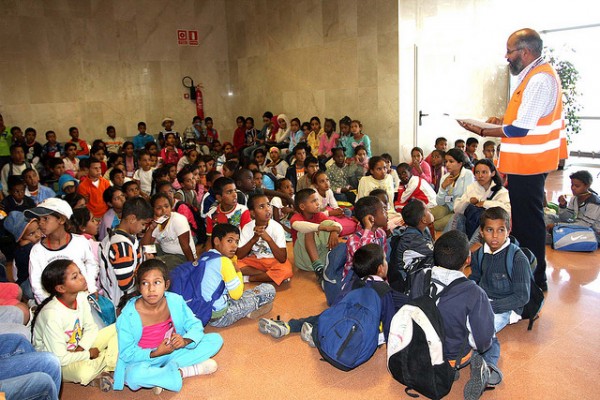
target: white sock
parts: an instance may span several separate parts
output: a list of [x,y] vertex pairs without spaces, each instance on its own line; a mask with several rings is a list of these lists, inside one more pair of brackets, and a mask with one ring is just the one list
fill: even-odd
[[181,372],[183,378],[200,375],[205,375],[213,373],[217,370],[217,363],[213,359],[209,359],[200,363],[185,367],[180,367]]
[[243,278],[243,283],[249,283],[250,281],[249,277],[250,279],[250,277],[246,275],[244,275]]

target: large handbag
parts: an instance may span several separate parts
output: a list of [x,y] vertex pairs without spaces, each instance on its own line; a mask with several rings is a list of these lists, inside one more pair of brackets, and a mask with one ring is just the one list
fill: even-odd
[[558,224],[553,227],[552,234],[552,246],[555,250],[579,252],[591,252],[598,249],[598,242],[595,233],[591,227],[569,224]]

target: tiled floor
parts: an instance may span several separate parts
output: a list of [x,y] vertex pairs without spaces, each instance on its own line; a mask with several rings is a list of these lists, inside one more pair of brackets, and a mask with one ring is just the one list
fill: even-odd
[[[597,376],[600,366],[600,291],[600,253],[588,254],[562,253],[547,249],[549,289],[541,318],[536,323],[532,331],[527,331],[525,322],[510,326],[498,333],[502,348],[500,367],[504,373],[505,380],[499,387],[484,394],[483,399],[599,399],[600,383]],[[103,394],[96,388],[86,388],[72,384],[63,384],[62,399],[138,399],[154,397],[168,399],[339,399],[409,399],[402,386],[387,373],[385,348],[379,349],[370,361],[351,372],[342,372],[320,360],[317,350],[310,348],[297,336],[289,336],[279,341],[258,333],[256,321],[242,320],[232,327],[218,330],[210,327],[207,331],[220,331],[226,344],[215,358],[219,364],[219,370],[212,376],[186,379],[181,393],[164,392],[156,397],[148,390],[115,392]],[[274,310],[267,316],[285,319],[315,314],[325,309],[324,295],[316,284],[312,273],[298,271],[292,281],[278,289]],[[577,168],[571,168],[567,171],[553,173],[548,179],[549,199],[555,199],[560,193],[570,193],[568,174]],[[464,370],[447,399],[462,399],[462,389],[468,378],[468,371]]]

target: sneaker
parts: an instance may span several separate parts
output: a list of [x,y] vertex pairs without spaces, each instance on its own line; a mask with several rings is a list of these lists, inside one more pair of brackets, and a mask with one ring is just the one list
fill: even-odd
[[163,388],[157,386],[152,389],[153,394],[155,395],[159,395],[163,392]]
[[474,353],[470,360],[471,376],[464,388],[464,400],[475,400],[479,399],[486,388],[488,384],[490,374],[486,363],[479,353]]
[[264,334],[268,334],[277,339],[287,335],[291,332],[289,326],[286,322],[280,320],[278,315],[277,320],[262,318],[259,321],[259,331]]
[[217,362],[213,359],[210,358],[198,364],[197,365],[197,366],[199,373],[198,375],[208,375],[213,373],[217,371],[218,367],[218,366]]
[[503,375],[502,373],[497,366],[490,364],[488,364],[489,372],[489,377],[488,386],[495,386],[499,385],[502,381],[503,379]]
[[315,276],[316,274],[317,282],[320,284],[318,285],[322,285],[323,279],[324,281],[323,274],[324,267],[320,266],[314,270]]
[[313,326],[313,325],[307,322],[304,322],[301,328],[301,339],[306,342],[307,342],[310,347],[316,347],[314,341],[312,334]]
[[256,319],[266,314],[272,310],[273,306],[273,302],[270,302],[258,308],[247,315],[247,318],[252,319]]

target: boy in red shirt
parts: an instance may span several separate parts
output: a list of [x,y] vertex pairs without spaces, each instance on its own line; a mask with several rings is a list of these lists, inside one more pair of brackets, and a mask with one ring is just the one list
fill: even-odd
[[208,237],[212,236],[213,227],[219,224],[228,223],[237,227],[241,230],[247,223],[251,221],[251,216],[248,207],[238,204],[236,186],[234,182],[231,178],[221,177],[214,181],[212,189],[215,195],[217,202],[211,207],[206,216],[206,233]]
[[89,159],[90,165],[88,175],[88,179],[82,180],[78,188],[78,193],[82,195],[87,201],[87,207],[92,215],[96,218],[101,218],[108,210],[108,206],[103,199],[103,194],[105,190],[111,186],[110,182],[106,179],[102,177],[101,161],[91,158]]
[[84,139],[79,139],[79,132],[77,127],[73,127],[69,128],[69,134],[72,138],[69,142],[73,143],[77,145],[77,153],[76,151],[77,156],[89,156],[90,152],[90,150],[89,146],[86,141],[82,140]]

